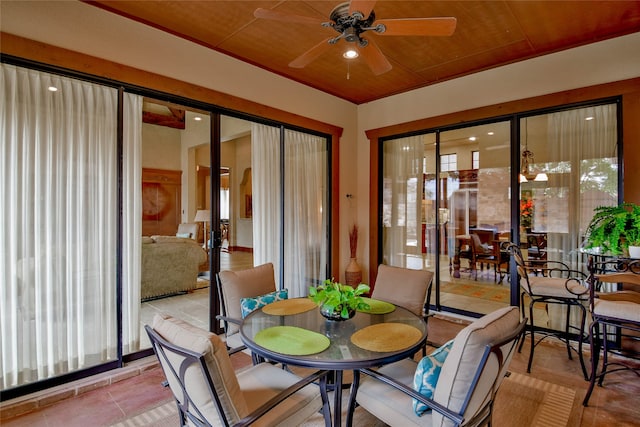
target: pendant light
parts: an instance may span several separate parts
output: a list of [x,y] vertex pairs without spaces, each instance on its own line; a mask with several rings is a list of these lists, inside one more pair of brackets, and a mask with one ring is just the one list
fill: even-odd
[[546,173],[539,173],[535,175],[530,172],[530,167],[534,162],[534,155],[532,151],[528,150],[528,118],[525,118],[525,145],[524,149],[522,153],[521,162],[521,168],[519,178],[519,182],[522,183],[527,182],[531,180],[538,182],[543,182],[548,181],[548,177]]

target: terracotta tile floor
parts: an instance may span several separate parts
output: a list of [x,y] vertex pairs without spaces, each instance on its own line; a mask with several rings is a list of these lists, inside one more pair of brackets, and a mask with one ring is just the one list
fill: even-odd
[[[141,412],[160,403],[171,399],[170,391],[160,385],[164,378],[160,368],[155,366],[134,377],[80,395],[46,407],[40,410],[5,420],[1,423],[3,427],[16,427],[20,426],[43,427],[64,426],[68,427],[83,426],[108,426],[127,417]],[[575,425],[592,427],[607,426],[640,426],[640,378],[631,372],[623,372],[610,375],[606,378],[604,387],[596,387],[588,407],[584,409],[581,421]],[[576,389],[581,397],[585,394],[588,384],[582,377],[578,359],[568,360],[565,348],[555,340],[546,340],[536,348],[531,375],[540,379]],[[444,343],[453,336],[464,325],[450,322],[435,317],[430,319],[430,341],[436,344]],[[511,367],[513,372],[525,373],[529,347],[527,342],[522,352],[514,357]],[[235,368],[250,364],[250,357],[240,352],[232,357]]]

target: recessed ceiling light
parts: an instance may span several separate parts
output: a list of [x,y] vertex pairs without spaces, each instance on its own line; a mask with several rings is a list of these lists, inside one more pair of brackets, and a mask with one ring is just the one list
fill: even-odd
[[58,89],[59,88],[52,86],[50,86],[49,85],[48,90],[52,92],[56,92]]
[[468,138],[470,139],[468,140],[472,141],[476,141],[476,137],[474,136]]
[[587,121],[593,120],[595,118],[591,116],[587,117],[584,119]]
[[201,117],[197,116],[193,118],[195,119],[193,120],[197,121],[201,121],[202,119]]
[[487,134],[487,135],[491,135],[489,136],[494,135],[494,132],[493,131],[489,131]]
[[349,49],[343,53],[343,57],[347,59],[353,59],[358,57],[359,55],[357,51],[353,49]]

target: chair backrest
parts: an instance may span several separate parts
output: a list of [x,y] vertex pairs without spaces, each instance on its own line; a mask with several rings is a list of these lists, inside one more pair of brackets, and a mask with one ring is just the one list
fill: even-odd
[[510,243],[507,249],[515,261],[517,273],[520,281],[520,286],[527,292],[531,295],[531,289],[529,281],[528,271],[521,251],[519,246],[513,243]]
[[479,235],[474,232],[473,231],[471,235],[470,233],[472,254],[475,256],[484,254],[488,254],[494,252],[491,250],[487,250],[483,244],[481,240]]
[[153,320],[153,327],[145,326],[153,347],[179,408],[182,421],[181,425],[186,425],[184,417],[189,418],[194,425],[228,425],[237,422],[249,413],[248,406],[243,395],[224,343],[218,336],[171,316],[156,314]]
[[472,235],[477,235],[479,238],[481,243],[488,243],[495,239],[496,233],[496,231],[492,229],[472,228],[468,231]]
[[405,308],[417,315],[422,316],[428,312],[429,302],[433,277],[433,272],[425,270],[418,270],[396,267],[380,264],[378,268],[377,276],[372,294],[372,298],[383,300]]
[[[241,310],[241,299],[260,296],[272,292],[276,291],[274,268],[272,263],[267,263],[249,269],[234,271],[222,271],[217,274],[217,280],[218,291],[222,302],[222,314],[238,320],[242,319]],[[239,330],[237,325],[231,323],[227,323],[225,333],[228,336],[237,333]]]
[[[442,368],[434,393],[434,400],[447,408],[463,415],[466,421],[485,417],[490,414],[492,402],[509,365],[519,338],[526,324],[526,320],[521,321],[518,307],[510,306],[495,311],[473,322],[458,333]],[[441,426],[454,425],[451,421],[434,411],[433,416],[433,426]]]
[[182,223],[178,225],[178,229],[176,235],[180,237],[187,237],[192,239],[197,240],[198,234],[198,223]]

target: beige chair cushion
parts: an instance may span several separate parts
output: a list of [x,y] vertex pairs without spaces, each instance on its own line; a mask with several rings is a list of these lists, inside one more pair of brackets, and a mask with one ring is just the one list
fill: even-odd
[[[296,383],[300,378],[293,374],[269,363],[261,363],[239,373],[238,380],[246,402],[249,407],[249,411],[253,411],[270,399]],[[319,387],[314,384],[310,384],[282,402],[258,420],[253,426],[298,426],[322,409],[322,402]]]
[[[529,286],[530,284],[532,294],[542,296],[565,298],[579,298],[577,294],[582,294],[580,298],[587,300],[588,296],[587,289],[576,280],[570,280],[568,283],[566,278],[551,277],[543,276],[529,276]],[[526,285],[525,279],[521,279],[522,289],[528,292]],[[567,291],[567,287],[572,290],[572,292]],[[565,282],[568,286],[565,287]]]
[[[216,335],[196,327],[188,323],[164,314],[155,314],[152,328],[166,340],[172,344],[204,354],[206,364],[212,379],[216,392],[219,397],[227,418],[235,422],[247,415],[249,410],[237,379],[225,345]],[[191,391],[191,395],[197,406],[211,425],[220,425],[219,417],[208,388],[207,383],[198,366],[193,366],[188,368],[185,387]],[[175,384],[175,379],[168,377],[172,391],[180,390],[179,384]],[[172,356],[172,363],[176,368],[180,361],[177,356]],[[182,402],[182,396],[175,396],[178,400]],[[193,393],[193,389],[198,391]]]
[[[238,271],[222,271],[218,274],[222,290],[223,302],[227,316],[236,319],[242,319],[240,301],[243,298],[260,296],[275,291],[276,287],[274,276],[274,268],[272,263],[268,263],[249,269]],[[230,323],[226,332],[227,336],[235,334],[239,331],[238,326]]]
[[[357,392],[357,402],[370,413],[389,426],[430,426],[432,422],[433,411],[427,412],[418,418],[413,408],[412,399],[405,394],[391,387],[380,381],[372,380],[365,375]],[[383,366],[379,371],[384,374],[405,385],[412,388],[417,363],[410,359],[404,359],[398,362]]]
[[593,312],[597,315],[623,320],[640,323],[640,304],[632,301],[616,300],[594,299]]
[[427,296],[427,290],[433,278],[433,272],[424,270],[415,270],[385,265],[381,264],[378,268],[377,276],[372,294],[372,298],[383,300],[405,308],[419,316],[423,316],[423,309]]
[[[499,342],[513,333],[517,328],[520,322],[520,316],[518,307],[510,306],[495,311],[475,321],[457,334],[448,356],[443,365],[434,393],[434,400],[455,411],[459,411],[469,390],[486,345]],[[494,357],[487,365],[474,392],[464,416],[466,420],[474,416],[477,411],[491,396],[491,388],[497,376],[497,362]],[[439,426],[451,425],[451,421],[445,419],[440,414],[434,413],[433,426]]]

